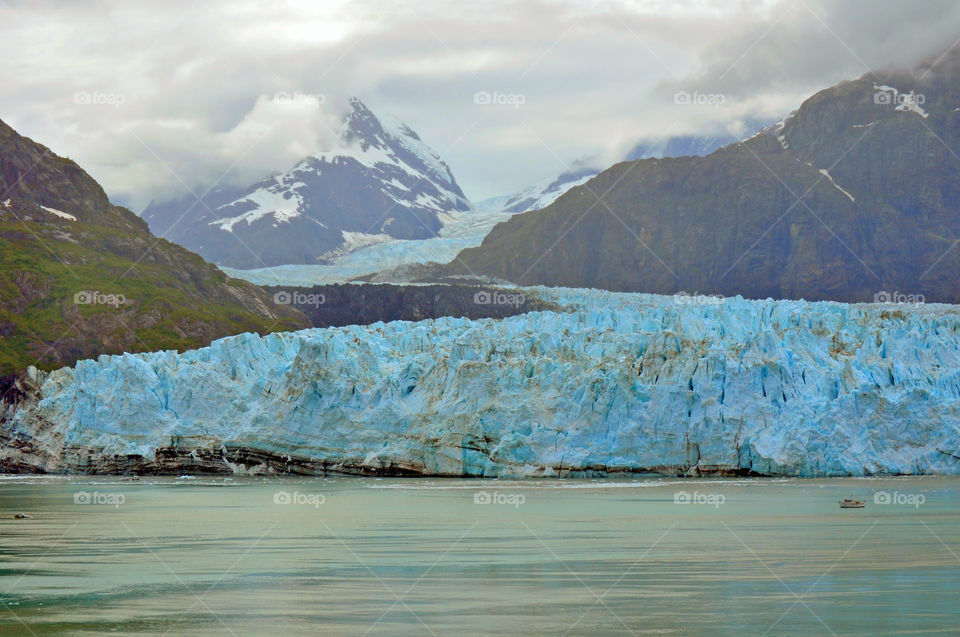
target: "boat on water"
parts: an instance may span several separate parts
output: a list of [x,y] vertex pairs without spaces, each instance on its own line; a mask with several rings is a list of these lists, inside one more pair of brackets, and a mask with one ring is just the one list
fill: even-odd
[[865,508],[865,502],[864,500],[848,498],[840,501],[839,500],[840,508]]

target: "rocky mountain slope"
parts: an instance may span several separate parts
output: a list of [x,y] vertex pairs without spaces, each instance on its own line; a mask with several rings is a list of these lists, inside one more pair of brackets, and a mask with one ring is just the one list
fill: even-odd
[[315,327],[330,327],[348,325],[367,325],[378,322],[403,321],[417,321],[442,317],[501,318],[529,312],[560,309],[556,304],[543,300],[533,291],[491,286],[443,285],[398,285],[372,283],[368,284],[341,284],[300,287],[287,286],[267,288],[268,292],[304,313]]
[[145,223],[130,211],[111,204],[101,187],[73,161],[59,156],[0,122],[0,349],[0,375],[10,375],[32,365],[48,370],[105,353],[195,348],[221,337],[248,331],[265,332],[275,329],[294,329],[308,325],[304,316],[292,308],[276,306],[267,294],[251,284],[229,278],[195,254],[151,235]]
[[895,293],[929,301],[960,302],[956,273],[960,262],[960,166],[960,54],[954,52],[933,68],[922,67],[910,72],[878,72],[829,88],[808,99],[793,115],[744,142],[730,145],[708,156],[639,160],[615,165],[581,187],[574,188],[541,212],[521,214],[495,227],[478,248],[466,249],[445,271],[449,274],[480,274],[525,284],[543,284],[668,293],[685,290],[760,298],[795,298],[864,301]]
[[198,201],[191,196],[167,202],[153,202],[142,215],[155,233],[189,248],[217,264],[244,269],[281,265],[322,263],[363,246],[394,239],[421,239],[437,236],[449,214],[472,209],[448,167],[409,127],[390,117],[379,118],[355,97],[341,127],[339,146],[304,159],[288,171],[266,178],[246,188],[222,188]]
[[49,373],[34,372],[19,398],[21,407],[3,423],[0,467],[8,471],[286,473],[338,472],[384,475],[578,476],[643,471],[688,475],[752,474],[797,476],[960,473],[960,315],[954,307],[872,305],[663,297],[537,288],[540,298],[566,306],[566,311],[533,312],[498,320],[444,319],[229,337],[200,350],[102,357]]
[[[565,171],[558,176],[530,186],[516,193],[483,200],[474,204],[477,210],[483,212],[495,212],[520,213],[544,208],[552,203],[567,191],[588,181],[604,170],[595,158],[583,158],[576,161]],[[625,155],[624,160],[689,156],[706,156],[724,146],[741,141],[728,130],[712,135],[687,135],[667,137],[657,140],[639,142]],[[749,120],[745,125],[750,130],[759,130],[765,126],[760,120]]]

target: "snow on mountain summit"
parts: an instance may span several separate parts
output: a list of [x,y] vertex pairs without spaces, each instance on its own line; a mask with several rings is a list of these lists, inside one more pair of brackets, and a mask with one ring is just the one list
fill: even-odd
[[353,247],[393,239],[423,239],[436,236],[452,213],[473,210],[448,167],[411,127],[392,117],[377,117],[360,99],[352,98],[334,147],[304,158],[289,170],[264,179],[246,188],[217,190],[199,202],[189,197],[168,203],[152,203],[143,215],[155,232],[195,250],[213,262],[239,268],[251,268],[286,264],[315,264],[350,251]]

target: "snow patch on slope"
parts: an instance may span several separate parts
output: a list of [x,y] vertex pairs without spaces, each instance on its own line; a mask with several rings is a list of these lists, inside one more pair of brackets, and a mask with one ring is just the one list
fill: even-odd
[[783,133],[783,132],[788,122],[796,116],[796,111],[794,111],[767,129],[777,140],[784,150],[788,150],[790,146]]
[[[55,215],[55,216],[71,221],[77,221],[76,217],[72,215],[53,208],[41,205],[40,207],[44,210]],[[7,207],[7,203],[4,203],[5,207]],[[9,202],[9,200],[6,201]]]
[[895,105],[895,110],[903,112],[912,112],[924,118],[929,116],[921,106],[925,101],[925,96],[913,90],[905,93],[894,87],[887,85],[879,85],[874,82],[874,89],[879,92],[875,94],[875,103],[882,106]]
[[266,216],[272,216],[276,222],[283,223],[299,216],[303,200],[295,191],[304,184],[293,184],[287,188],[278,177],[276,186],[257,190],[235,201],[220,207],[218,210],[235,206],[254,205],[252,209],[240,215],[218,219],[209,224],[228,232],[233,232],[233,228],[239,223],[244,222],[249,225]]
[[851,202],[855,202],[855,198],[849,192],[845,190],[836,183],[833,178],[826,169],[819,169],[819,173],[826,177],[834,187],[848,197]]

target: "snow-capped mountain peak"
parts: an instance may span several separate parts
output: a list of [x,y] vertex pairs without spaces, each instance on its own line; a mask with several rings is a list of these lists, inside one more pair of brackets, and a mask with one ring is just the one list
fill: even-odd
[[[316,162],[338,163],[353,160],[378,172],[381,179],[381,191],[399,204],[413,203],[442,212],[471,209],[471,205],[458,186],[449,168],[435,151],[425,144],[413,129],[392,115],[377,117],[359,98],[350,98],[350,109],[343,121],[338,144],[303,161],[294,170],[310,170]],[[437,187],[420,189],[420,185],[425,183]],[[412,197],[404,193],[412,193]]]
[[352,97],[335,145],[299,161],[293,168],[264,179],[244,189],[235,189],[199,206],[189,198],[167,205],[169,212],[152,205],[143,215],[161,233],[168,229],[157,221],[174,221],[190,208],[190,221],[170,226],[174,239],[218,263],[244,268],[286,264],[322,263],[330,257],[348,252],[357,246],[390,239],[423,239],[435,236],[454,214],[473,210],[444,161],[409,126],[393,117],[378,117],[360,100]]

